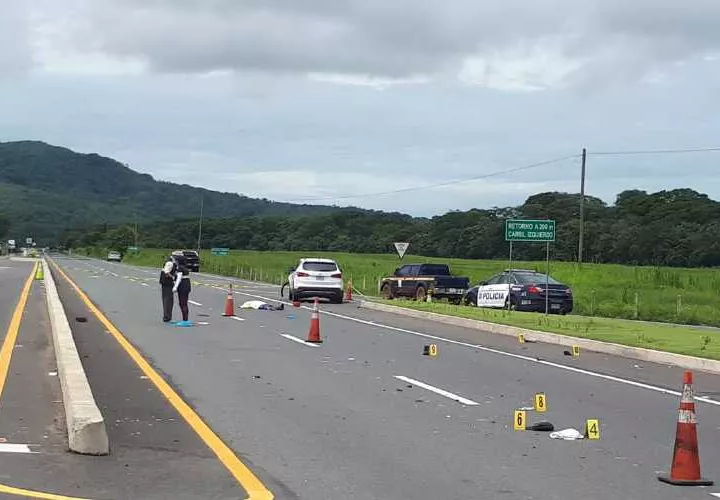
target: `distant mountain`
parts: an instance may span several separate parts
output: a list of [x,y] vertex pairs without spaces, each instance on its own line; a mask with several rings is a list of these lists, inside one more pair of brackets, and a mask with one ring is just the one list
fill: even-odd
[[65,229],[86,227],[102,223],[112,224],[132,222],[137,214],[139,222],[146,222],[199,216],[200,198],[204,198],[204,215],[209,218],[239,217],[261,215],[312,215],[344,210],[336,207],[282,203],[154,180],[152,176],[139,173],[112,159],[95,154],[81,154],[68,149],[34,141],[0,142],[0,214],[5,214],[11,222],[10,236],[22,240],[27,236],[32,236],[39,242],[56,240]]

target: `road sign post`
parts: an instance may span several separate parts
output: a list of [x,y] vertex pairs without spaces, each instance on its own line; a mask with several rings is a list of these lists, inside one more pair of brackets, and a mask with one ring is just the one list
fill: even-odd
[[211,248],[211,253],[216,256],[228,256],[231,249],[227,248]]
[[549,276],[550,268],[549,264],[550,254],[550,243],[555,241],[555,227],[556,225],[554,220],[533,220],[507,219],[505,227],[505,239],[510,243],[510,262],[512,262],[512,246],[514,241],[525,242],[546,242],[546,276],[545,299],[545,314],[549,313]]
[[401,261],[410,245],[410,243],[408,242],[395,242],[394,245],[397,252]]

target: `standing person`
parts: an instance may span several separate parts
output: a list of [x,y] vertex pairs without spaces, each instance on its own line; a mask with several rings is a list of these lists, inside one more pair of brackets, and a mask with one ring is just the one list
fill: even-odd
[[189,309],[188,305],[189,295],[191,291],[191,283],[189,275],[190,273],[184,258],[182,259],[179,258],[176,260],[177,264],[177,269],[174,286],[172,290],[173,292],[177,292],[179,305],[182,313],[183,321],[187,322],[189,317]]
[[164,265],[160,273],[159,282],[161,286],[161,291],[163,314],[163,323],[171,322],[174,303],[174,299],[173,295],[176,278],[176,267],[173,261],[168,260]]

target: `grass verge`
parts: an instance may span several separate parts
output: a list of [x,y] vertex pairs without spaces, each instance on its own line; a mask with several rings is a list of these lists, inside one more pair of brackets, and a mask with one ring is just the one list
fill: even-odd
[[720,360],[720,333],[691,327],[676,325],[659,325],[619,319],[579,316],[546,315],[538,313],[521,312],[449,305],[445,303],[431,303],[403,300],[377,301],[381,303],[417,310],[478,320],[582,338],[614,343],[706,358]]
[[[682,324],[720,326],[720,269],[690,269],[592,264],[577,265],[565,262],[550,262],[551,276],[573,287],[574,313],[584,316],[632,319]],[[378,279],[391,273],[399,264],[398,256],[390,254],[375,255],[332,252],[268,252],[232,250],[229,256],[215,256],[206,250],[201,253],[201,270],[210,273],[281,284],[287,276],[288,267],[295,265],[299,258],[316,256],[335,258],[342,268],[345,280],[351,280],[355,289],[368,296],[378,296]],[[472,285],[506,268],[509,263],[502,261],[433,258],[408,255],[404,259],[404,263],[431,262],[448,262],[454,275],[470,277]],[[127,253],[124,259],[126,263],[160,268],[171,249],[143,249],[138,253]],[[512,267],[536,269],[545,272],[545,262],[513,262]],[[84,249],[84,253],[103,258],[107,255],[106,251],[98,249]]]

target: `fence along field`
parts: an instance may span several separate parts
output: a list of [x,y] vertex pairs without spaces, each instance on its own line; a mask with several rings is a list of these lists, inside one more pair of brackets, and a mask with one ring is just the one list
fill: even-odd
[[[580,269],[573,263],[551,261],[551,276],[573,287],[575,308],[572,314],[699,325],[720,326],[720,270],[625,266],[600,264],[583,264]],[[393,272],[400,262],[396,254],[355,254],[331,252],[273,252],[231,251],[229,256],[214,256],[208,251],[203,251],[201,257],[203,271],[279,284],[285,281],[288,269],[301,257],[329,257],[337,260],[343,271],[345,280],[351,279],[355,289],[365,295],[378,296],[378,279]],[[509,263],[502,261],[431,258],[411,255],[406,255],[402,262],[443,262],[449,264],[454,275],[469,276],[473,285],[506,268]],[[138,255],[126,254],[126,263],[159,267],[171,250],[142,249]],[[545,262],[513,262],[512,267],[545,271]]]

